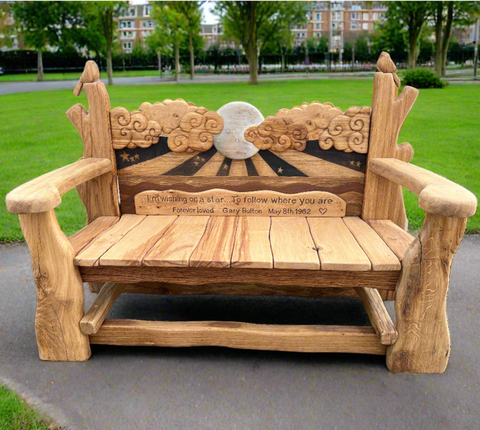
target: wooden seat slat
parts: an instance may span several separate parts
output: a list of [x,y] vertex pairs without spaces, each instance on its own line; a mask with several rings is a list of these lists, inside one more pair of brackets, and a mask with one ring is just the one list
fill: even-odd
[[146,216],[142,215],[132,215],[128,214],[122,216],[120,220],[114,225],[102,233],[98,236],[76,256],[74,263],[79,266],[91,266],[98,265],[98,261],[103,254],[107,251],[133,228],[143,221]]
[[342,218],[309,218],[308,222],[313,239],[314,239],[320,260],[322,270],[361,271],[366,271],[371,269],[371,263],[367,256],[361,248],[350,231],[345,224]]
[[70,236],[69,240],[74,249],[76,255],[84,248],[93,240],[100,234],[102,233],[118,221],[120,217],[112,216],[103,216],[96,219],[91,223],[82,229]]
[[358,217],[346,217],[342,219],[346,225],[370,260],[372,266],[372,270],[379,271],[400,270],[402,265],[396,256],[385,243],[371,227]]
[[212,267],[219,268],[230,267],[233,247],[238,218],[234,217],[210,217],[204,234],[197,246],[190,257],[189,267]]
[[231,262],[231,267],[242,268],[273,268],[273,260],[270,242],[270,233],[271,221],[270,217],[239,217],[233,252]]
[[190,257],[204,234],[209,218],[208,216],[179,216],[177,220],[172,224],[162,237],[152,248],[146,255],[143,260],[143,265],[147,266],[168,267],[188,267]]
[[147,216],[144,220],[131,230],[120,240],[107,251],[99,260],[99,265],[104,266],[141,266],[143,258],[147,253],[163,235],[174,222],[178,216]]
[[310,232],[306,218],[300,217],[284,217],[280,218],[272,218],[270,234],[271,247],[274,261],[274,267],[278,269],[299,269],[316,270],[320,269],[320,262]]
[[401,262],[407,249],[414,240],[416,238],[389,220],[370,220],[366,221],[376,232],[382,239],[396,256],[397,256]]

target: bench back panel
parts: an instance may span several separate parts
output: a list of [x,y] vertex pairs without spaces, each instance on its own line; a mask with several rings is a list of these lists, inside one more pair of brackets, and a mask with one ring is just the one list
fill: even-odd
[[179,99],[175,101],[168,100],[152,105],[148,103],[142,104],[139,110],[131,112],[123,108],[116,108],[111,111],[112,140],[117,164],[122,213],[135,213],[135,196],[142,191],[172,189],[180,191],[197,192],[219,188],[238,192],[268,190],[291,194],[309,191],[326,191],[337,195],[346,201],[346,215],[360,215],[362,211],[363,192],[368,146],[370,119],[370,107],[353,107],[344,112],[329,103],[314,102],[289,109],[281,109],[277,114],[247,128],[243,137],[259,150],[254,155],[245,159],[232,159],[224,156],[214,145],[214,136],[228,129],[232,119]]

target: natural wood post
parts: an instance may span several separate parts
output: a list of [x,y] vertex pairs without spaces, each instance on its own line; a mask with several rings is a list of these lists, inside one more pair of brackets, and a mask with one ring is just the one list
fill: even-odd
[[446,299],[449,282],[451,263],[461,241],[467,222],[467,218],[451,218],[426,213],[424,225],[419,235],[407,250],[402,263],[403,269],[396,288],[395,310],[398,339],[387,351],[387,365],[390,371],[397,373],[401,372],[416,373],[444,373],[450,354],[450,340],[446,312]]
[[84,313],[84,293],[82,280],[77,267],[73,263],[75,252],[68,239],[60,228],[53,209],[46,212],[35,214],[19,214],[22,231],[30,249],[34,276],[37,288],[37,306],[35,322],[36,335],[40,358],[44,360],[59,361],[86,361],[90,356],[90,349],[89,338],[80,331],[80,322]]
[[[398,98],[398,89],[400,82],[395,73],[396,68],[388,53],[384,52],[380,55],[377,65],[379,72],[375,73],[374,80],[374,91],[371,122],[369,148],[367,162],[367,166],[372,158],[396,158],[406,162],[410,161],[413,155],[413,150],[410,144],[406,143],[397,146],[397,139],[403,124],[418,95],[418,90],[412,87],[406,86]],[[402,228],[406,230],[407,222],[401,186],[371,172],[367,167],[365,182],[365,189],[362,216],[363,220],[391,220]]]

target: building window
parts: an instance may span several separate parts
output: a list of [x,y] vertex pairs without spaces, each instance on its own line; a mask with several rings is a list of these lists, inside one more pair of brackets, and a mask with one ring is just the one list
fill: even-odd
[[130,17],[135,17],[136,15],[136,8],[129,8],[128,15]]
[[337,30],[338,28],[338,24],[336,23],[332,23],[332,28],[333,30]]
[[316,20],[318,21],[322,21],[323,19],[323,13],[316,13]]
[[369,14],[368,12],[364,12],[363,15],[363,19],[364,21],[368,21],[369,19]]
[[351,8],[353,10],[361,10],[361,5],[359,4],[353,4]]
[[150,5],[145,5],[144,8],[144,15],[145,17],[149,17],[151,12],[152,6]]
[[337,11],[333,12],[332,13],[332,20],[336,21],[340,21],[341,19],[341,12]]
[[363,30],[368,30],[368,23],[364,22],[362,25]]
[[148,23],[148,27],[152,27],[153,25],[153,21],[149,20],[151,21],[148,21],[147,25]]
[[358,28],[358,23],[356,22],[351,22],[350,25],[350,29],[353,30],[357,30]]
[[321,23],[317,23],[316,25],[316,29],[321,29]]
[[130,42],[124,42],[123,45],[124,50],[131,50],[132,46],[132,43]]
[[359,20],[360,18],[360,13],[358,12],[352,12],[351,15],[351,20]]

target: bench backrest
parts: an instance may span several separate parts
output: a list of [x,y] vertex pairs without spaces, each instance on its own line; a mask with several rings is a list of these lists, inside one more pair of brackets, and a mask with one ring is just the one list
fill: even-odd
[[[378,63],[380,73],[376,73],[373,110],[369,107],[350,107],[345,112],[329,103],[314,102],[278,111],[276,115],[264,118],[255,107],[241,102],[228,104],[215,112],[180,99],[154,103],[143,103],[138,110],[131,112],[121,106],[108,111],[111,150],[118,174],[121,213],[136,213],[135,197],[146,191],[174,190],[189,194],[215,189],[229,190],[236,193],[268,190],[289,194],[320,191],[334,194],[345,202],[345,214],[376,218],[392,219],[399,225],[405,222],[403,202],[398,186],[379,184],[374,174],[368,182],[367,162],[373,156],[411,159],[411,146],[397,147],[396,142],[401,126],[416,96],[400,113],[396,113],[398,80],[395,67],[388,54],[382,54]],[[375,195],[381,187],[394,202],[393,209],[385,209],[385,201],[380,205],[370,197],[366,199],[366,192]],[[93,73],[86,68],[84,82],[79,81],[79,86],[97,85],[101,97],[107,98],[109,108],[108,94],[98,79],[89,84]],[[90,115],[96,115],[89,97]],[[87,145],[107,145],[103,143],[89,141]],[[78,129],[78,120],[68,114]],[[300,211],[292,216],[304,214]]]

